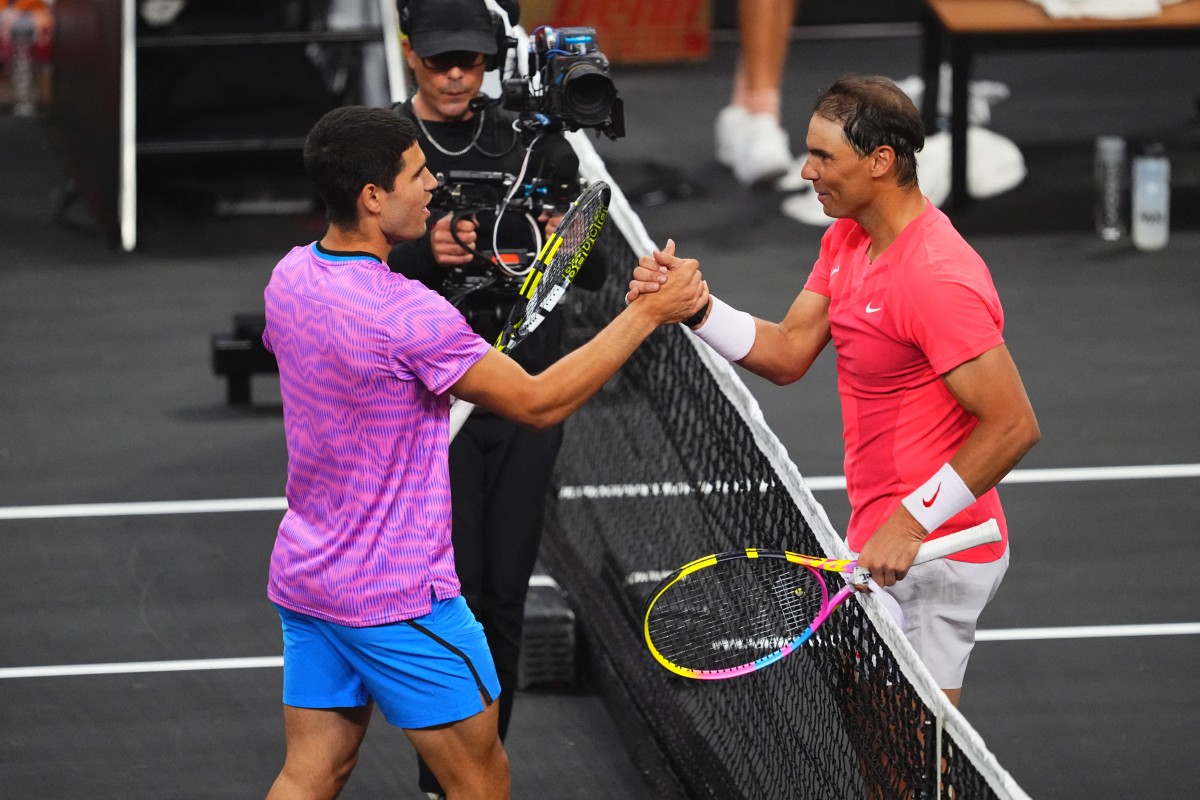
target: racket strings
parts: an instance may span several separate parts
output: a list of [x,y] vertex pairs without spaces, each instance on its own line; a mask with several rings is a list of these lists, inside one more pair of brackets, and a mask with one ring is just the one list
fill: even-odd
[[554,234],[563,239],[545,265],[544,274],[530,299],[530,308],[540,307],[548,294],[562,282],[563,274],[575,259],[585,257],[591,246],[585,247],[589,240],[594,240],[598,232],[592,228],[603,216],[608,200],[605,192],[588,192],[581,196],[570,213],[566,214]]
[[724,560],[676,581],[657,600],[647,619],[650,641],[664,658],[680,667],[704,671],[717,671],[741,667],[779,650],[802,634],[821,610],[826,594],[823,581],[814,570],[779,559],[741,559]]

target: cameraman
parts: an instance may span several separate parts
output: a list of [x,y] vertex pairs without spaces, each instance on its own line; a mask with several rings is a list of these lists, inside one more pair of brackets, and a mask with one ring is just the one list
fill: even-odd
[[[466,600],[485,631],[501,684],[499,732],[503,740],[509,723],[517,681],[526,594],[539,549],[546,493],[562,438],[561,426],[534,432],[482,409],[476,409],[450,446],[455,562]],[[415,95],[396,109],[415,120],[430,172],[450,177],[451,169],[521,174],[527,143],[512,127],[517,115],[494,104],[470,104],[480,94],[485,72],[500,50],[501,29],[482,0],[409,0],[401,10],[402,47],[418,87]],[[496,267],[462,246],[491,254],[495,213],[483,210],[460,218],[452,236],[452,209],[434,222],[432,216],[426,237],[397,245],[387,259],[392,270],[418,280],[452,300],[483,339],[494,340],[516,300],[520,281],[462,294],[461,275],[479,279],[497,275]],[[578,194],[578,158],[559,132],[545,133],[534,146],[520,182],[543,181],[554,187],[570,187],[570,198]],[[562,313],[561,309],[510,354],[532,374],[552,364],[561,352]],[[518,213],[504,213],[497,240],[500,250],[535,248],[529,222]],[[594,290],[603,282],[607,268],[603,255],[594,250],[573,285]],[[562,211],[536,216],[543,236],[553,231]],[[432,796],[438,795],[436,782],[422,762],[420,787]],[[505,4],[511,20],[516,23],[516,4]]]

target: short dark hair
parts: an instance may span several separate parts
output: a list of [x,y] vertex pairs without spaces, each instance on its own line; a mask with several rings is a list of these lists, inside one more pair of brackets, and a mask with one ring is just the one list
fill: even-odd
[[327,112],[313,127],[306,138],[303,155],[306,172],[325,203],[327,219],[333,224],[345,228],[357,227],[357,199],[364,185],[374,184],[390,190],[404,166],[403,155],[417,140],[417,128],[410,119],[389,109],[360,106],[342,106]]
[[840,124],[845,138],[858,155],[865,157],[880,146],[890,146],[896,154],[895,172],[898,185],[905,188],[918,184],[916,154],[923,148],[925,136],[924,124],[920,113],[910,98],[893,82],[885,77],[848,74],[841,77],[818,96],[813,108],[814,114]]

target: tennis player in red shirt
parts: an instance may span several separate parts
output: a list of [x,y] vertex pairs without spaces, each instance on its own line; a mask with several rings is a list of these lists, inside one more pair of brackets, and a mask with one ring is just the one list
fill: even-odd
[[[949,698],[957,705],[979,614],[995,592],[1008,565],[1008,532],[996,485],[1040,438],[1039,427],[1017,369],[1003,339],[1003,310],[987,267],[942,213],[924,196],[917,181],[916,154],[925,142],[921,115],[907,96],[887,78],[846,75],[817,98],[807,137],[808,158],[802,173],[834,222],[823,238],[819,257],[805,285],[781,323],[759,320],[712,297],[706,314],[692,329],[722,356],[781,386],[800,380],[831,340],[835,349],[844,428],[846,477],[851,513],[846,540],[860,562],[901,606],[906,635]],[[919,566],[911,565],[921,542],[973,526],[995,517],[1004,539]],[[636,269],[628,300],[669,282],[674,257],[660,255],[657,273],[643,266]]]

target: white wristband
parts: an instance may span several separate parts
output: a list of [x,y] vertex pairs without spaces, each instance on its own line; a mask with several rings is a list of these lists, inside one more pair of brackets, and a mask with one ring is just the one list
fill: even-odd
[[731,362],[735,362],[746,356],[752,349],[756,335],[756,327],[754,319],[750,314],[735,309],[713,296],[707,320],[698,328],[693,331],[697,336],[719,354]]
[[951,518],[974,503],[975,498],[962,479],[949,463],[946,463],[924,484],[902,501],[903,505],[925,529],[928,533],[932,533]]

